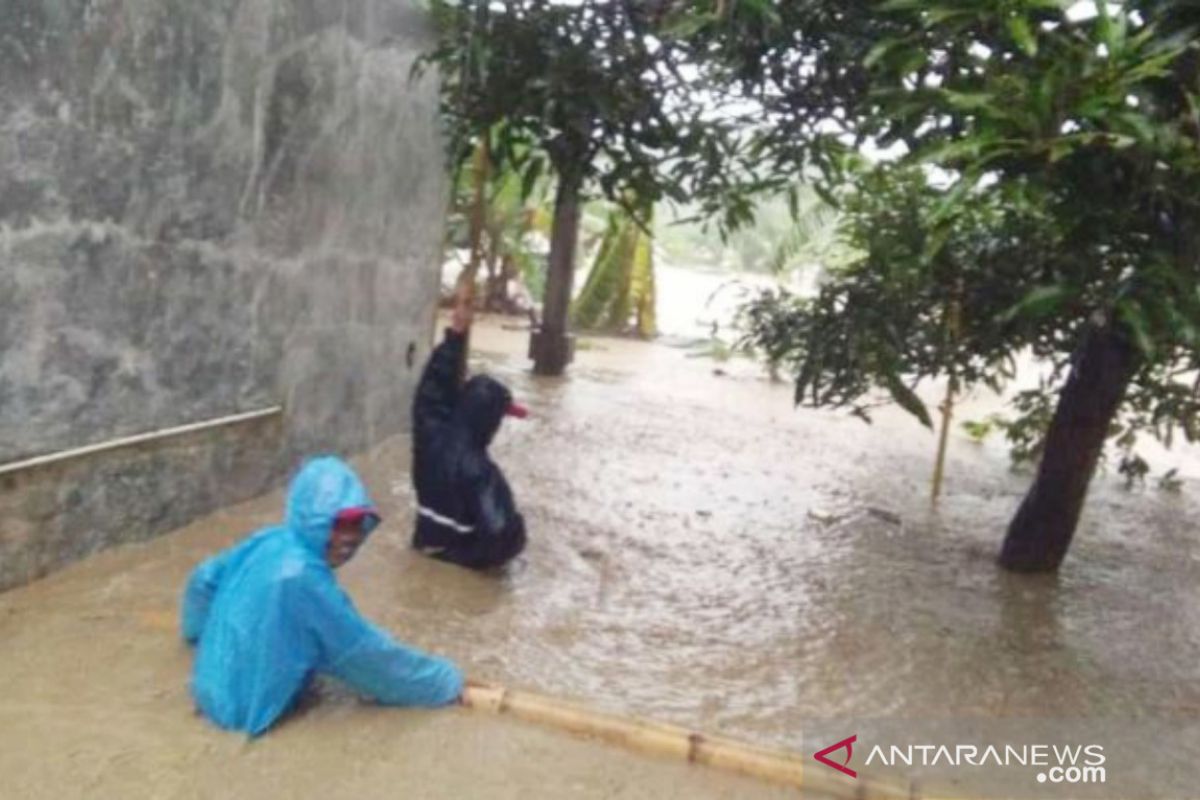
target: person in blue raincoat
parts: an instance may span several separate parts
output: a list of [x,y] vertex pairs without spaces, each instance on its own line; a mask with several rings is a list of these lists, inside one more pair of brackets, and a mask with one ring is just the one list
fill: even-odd
[[456,702],[464,689],[461,671],[451,662],[402,644],[363,618],[339,586],[333,570],[347,562],[381,519],[359,478],[349,466],[336,457],[326,456],[309,460],[290,483],[284,524],[263,530],[197,566],[187,583],[182,602],[182,635],[196,650],[191,690],[199,709],[218,726],[258,736],[291,708],[314,673],[330,674],[383,704],[434,707]]

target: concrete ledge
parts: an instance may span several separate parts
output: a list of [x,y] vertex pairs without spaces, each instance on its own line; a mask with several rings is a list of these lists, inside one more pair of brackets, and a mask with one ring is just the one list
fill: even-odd
[[269,491],[284,471],[284,424],[279,414],[254,419],[232,427],[201,429],[164,439],[149,441],[60,461],[49,462],[0,476],[0,591],[28,582],[113,544],[142,541],[181,526],[202,515]]

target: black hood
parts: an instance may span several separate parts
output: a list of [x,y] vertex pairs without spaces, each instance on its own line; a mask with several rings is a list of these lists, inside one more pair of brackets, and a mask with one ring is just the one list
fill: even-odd
[[487,376],[474,376],[465,384],[459,397],[455,412],[455,418],[467,428],[474,443],[481,447],[487,447],[497,432],[505,414],[512,402],[511,392],[501,383]]

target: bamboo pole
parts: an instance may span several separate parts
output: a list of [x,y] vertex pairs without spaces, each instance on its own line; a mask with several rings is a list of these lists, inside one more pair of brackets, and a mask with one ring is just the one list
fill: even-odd
[[[762,747],[723,737],[704,734],[678,726],[598,711],[535,693],[515,690],[487,683],[468,681],[461,698],[462,706],[472,710],[506,716],[602,741],[636,753],[695,764],[799,789],[808,794],[841,800],[952,800],[921,795],[915,783],[900,787],[860,778],[850,779],[829,773],[825,767],[808,768],[808,759],[799,753]],[[178,620],[170,610],[140,611],[137,616],[142,626],[164,630],[173,629]]]
[[943,483],[945,462],[948,440],[948,433],[950,428],[955,398],[956,382],[952,375],[948,383],[945,397],[940,407],[942,418],[931,488],[931,501],[935,506],[939,499]]
[[808,793],[846,800],[912,800],[917,797],[915,786],[900,788],[862,779],[850,779],[825,773],[823,768],[809,769],[807,759],[798,753],[764,748],[727,738],[711,736],[676,726],[600,712],[537,694],[472,682],[464,690],[462,702],[467,708],[515,718],[598,739],[634,752],[702,765],[800,789]]
[[[931,488],[931,503],[936,506],[940,497],[944,476],[944,469],[949,433],[958,386],[957,377],[951,366],[945,397],[940,407],[942,418]],[[961,294],[961,284],[958,292],[947,308],[946,319],[947,336],[952,347],[957,343],[961,324],[961,306],[958,298]]]

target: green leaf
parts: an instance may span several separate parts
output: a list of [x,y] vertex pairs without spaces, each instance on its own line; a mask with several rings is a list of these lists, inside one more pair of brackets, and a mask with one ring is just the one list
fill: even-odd
[[895,374],[890,374],[885,379],[885,384],[894,401],[906,411],[916,417],[926,427],[932,429],[933,425],[932,420],[925,405],[915,393]]
[[935,207],[930,219],[932,224],[939,224],[945,221],[958,211],[963,200],[978,182],[980,176],[975,171],[967,171],[954,185],[949,191],[944,194]]
[[900,11],[917,10],[926,8],[929,3],[924,0],[889,0],[878,5],[878,10],[885,12]]
[[974,442],[981,443],[988,437],[995,427],[994,421],[986,420],[968,420],[961,423],[961,427]]
[[534,158],[525,172],[522,180],[521,189],[521,201],[523,202],[529,198],[544,168],[544,160],[540,158]]
[[1120,134],[1101,132],[1086,132],[1064,135],[1048,140],[1047,145],[1047,152],[1052,163],[1059,161],[1067,156],[1074,155],[1078,150],[1095,145],[1106,146],[1115,149],[1125,149],[1136,144],[1138,140],[1132,136]]
[[662,28],[661,33],[664,38],[677,39],[686,39],[694,36],[718,18],[709,12],[704,14],[685,14],[670,22]]
[[930,9],[928,13],[928,20],[929,26],[938,25],[959,18],[970,18],[973,14],[972,9],[965,9],[950,7],[941,7]]
[[995,99],[992,94],[985,92],[966,92],[943,89],[938,92],[940,96],[944,97],[952,108],[963,111],[973,111],[987,109],[993,106]]
[[872,68],[876,64],[892,49],[899,45],[895,40],[885,39],[874,45],[863,59],[863,66],[868,69]]
[[841,205],[837,198],[830,189],[819,182],[813,184],[811,187],[821,200],[834,209],[840,209]]
[[1032,57],[1037,54],[1038,46],[1036,37],[1027,19],[1023,16],[1012,16],[1007,21],[1007,29],[1020,49],[1028,56]]
[[983,144],[979,139],[971,138],[942,143],[918,153],[917,158],[921,163],[941,164],[962,159],[975,159],[979,157]]
[[933,259],[941,252],[953,230],[952,226],[947,224],[942,224],[934,227],[926,238],[923,249],[923,258],[927,260]]
[[1036,319],[1044,317],[1056,311],[1072,293],[1067,287],[1060,285],[1035,287],[1020,301],[1008,309],[999,316],[998,321],[1003,324],[1010,322],[1018,318]]
[[1146,80],[1167,77],[1170,73],[1173,62],[1186,51],[1186,47],[1179,47],[1147,59],[1121,75],[1121,83],[1130,90],[1137,84]]
[[1116,119],[1122,129],[1128,132],[1143,144],[1151,144],[1155,139],[1155,131],[1153,125],[1146,115],[1133,111],[1116,114]]
[[1155,346],[1150,331],[1150,325],[1142,308],[1136,300],[1126,300],[1119,305],[1117,309],[1118,318],[1123,322],[1133,337],[1135,344],[1144,356],[1148,358],[1152,357],[1155,351]]
[[1077,148],[1073,142],[1067,141],[1060,139],[1051,142],[1049,147],[1048,156],[1050,163],[1054,164],[1075,153]]
[[742,0],[743,7],[747,7],[761,19],[764,19],[772,25],[780,25],[782,21],[777,11],[775,10],[773,0]]
[[1093,3],[1097,11],[1096,28],[1099,40],[1107,48],[1110,58],[1116,55],[1124,37],[1123,25],[1114,20],[1108,10],[1108,3],[1103,0],[1097,0]]

